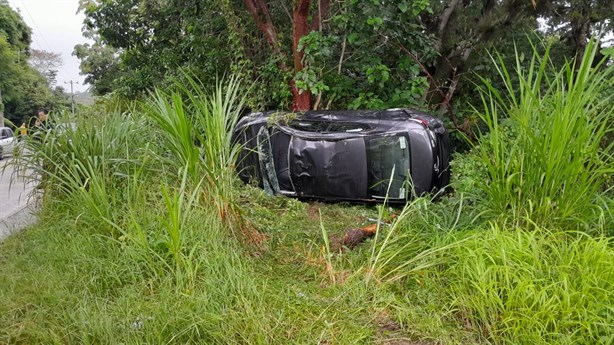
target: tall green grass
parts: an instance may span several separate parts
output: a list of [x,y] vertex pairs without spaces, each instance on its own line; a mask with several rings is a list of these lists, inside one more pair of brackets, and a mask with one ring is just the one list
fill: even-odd
[[[614,249],[611,238],[602,236],[613,229],[612,194],[608,187],[614,168],[611,152],[613,143],[607,141],[614,112],[611,106],[614,68],[595,60],[598,44],[592,39],[580,63],[568,62],[559,70],[550,64],[549,47],[541,57],[536,50],[527,68],[523,67],[521,55],[517,55],[515,67],[508,68],[501,57],[493,58],[505,88],[499,91],[486,79],[481,89],[484,108],[479,110],[488,131],[460,166],[475,169],[454,187],[461,194],[444,198],[438,205],[420,198],[409,204],[389,227],[383,227],[372,247],[369,264],[378,281],[401,291],[396,305],[400,322],[416,322],[417,317],[401,310],[411,296],[430,296],[440,302],[421,303],[426,308],[438,307],[447,311],[433,318],[443,326],[451,322],[480,342],[499,344],[608,344],[614,342],[613,316],[614,278],[610,268],[614,263]],[[462,192],[469,195],[465,202]],[[494,221],[485,225],[484,219]],[[487,178],[479,175],[484,170]]]
[[[488,179],[478,186],[486,193],[486,205],[496,217],[506,218],[517,224],[529,220],[544,226],[560,225],[567,226],[580,222],[587,228],[599,228],[610,215],[599,200],[604,187],[614,172],[614,162],[609,154],[612,142],[608,148],[602,149],[603,139],[612,129],[608,126],[614,115],[614,109],[611,105],[613,95],[609,90],[613,87],[614,66],[604,66],[602,62],[595,61],[599,46],[596,40],[591,40],[579,64],[569,60],[559,71],[551,65],[549,46],[541,57],[535,49],[528,68],[522,68],[520,52],[516,54],[516,65],[511,69],[504,65],[502,57],[493,59],[504,85],[505,90],[496,90],[490,81],[483,79],[484,85],[481,89],[483,105],[479,112],[488,129],[488,134],[481,138],[477,149],[488,174]],[[501,125],[501,118],[507,118],[508,128]]]
[[[0,344],[93,343],[170,343],[193,344],[205,343],[234,344],[246,343],[263,344],[275,342],[277,337],[283,336],[277,323],[280,312],[264,302],[263,278],[254,272],[251,264],[235,241],[230,240],[227,231],[210,210],[194,209],[186,215],[182,236],[183,248],[193,248],[190,263],[197,268],[191,284],[177,285],[176,277],[165,268],[166,263],[173,263],[173,259],[157,260],[152,264],[160,270],[152,275],[151,266],[141,259],[142,250],[125,237],[114,238],[97,234],[97,226],[74,221],[75,214],[65,203],[47,203],[53,212],[45,212],[41,224],[3,246],[0,257]],[[147,236],[152,250],[163,256],[166,238],[164,230],[156,228],[164,214],[157,210],[165,207],[160,199],[158,204],[143,205],[133,210]]]
[[517,344],[521,343],[544,344],[606,344],[614,341],[614,308],[614,275],[610,268],[614,263],[614,252],[610,238],[593,238],[583,233],[567,232],[553,232],[542,229],[538,232],[522,230],[509,231],[493,225],[490,230],[474,232],[472,237],[459,246],[454,246],[450,252],[446,268],[441,274],[449,291],[452,309],[456,316],[485,337],[499,344]]
[[[431,296],[439,301],[420,301],[426,307],[444,310],[432,321],[445,325],[451,322],[481,341],[496,344],[608,344],[614,341],[614,308],[614,274],[610,268],[614,263],[614,248],[611,237],[594,237],[584,232],[541,228],[534,224],[526,229],[501,227],[495,223],[490,225],[474,224],[462,215],[463,206],[459,205],[458,219],[445,219],[437,205],[418,199],[407,207],[390,227],[381,228],[383,240],[373,243],[371,270],[382,286],[392,286],[400,291],[398,300],[392,303],[399,308],[406,308],[404,300],[414,295]],[[399,309],[398,316],[401,322],[417,322],[420,316],[410,315]],[[432,227],[437,222],[442,226],[438,231]]]
[[[19,267],[6,265],[0,269],[0,343],[271,343],[276,312],[264,306],[261,286],[241,248],[229,233],[227,222],[222,222],[213,203],[218,196],[206,183],[206,169],[219,163],[218,178],[231,178],[232,166],[211,157],[205,163],[199,142],[190,141],[189,146],[195,149],[196,164],[191,176],[187,161],[169,159],[169,144],[156,140],[164,137],[164,131],[139,111],[131,113],[113,113],[79,122],[76,131],[51,130],[27,141],[25,153],[16,160],[21,172],[30,176],[46,192],[40,228],[33,230],[34,241],[44,244],[9,260]],[[22,287],[19,299],[14,296],[13,285]],[[17,272],[27,272],[28,277],[22,277]],[[30,260],[29,254],[41,259]]]
[[168,153],[162,156],[164,164],[171,167],[185,166],[189,177],[194,184],[202,180],[203,193],[201,199],[215,208],[221,220],[225,222],[234,233],[247,242],[260,244],[264,238],[244,218],[237,203],[234,187],[236,180],[235,163],[241,148],[238,144],[232,142],[232,132],[240,116],[246,98],[240,95],[241,83],[235,76],[218,82],[212,90],[208,90],[197,80],[189,76],[185,76],[185,84],[178,85],[178,91],[169,93],[158,90],[143,106],[145,116],[152,120],[160,134],[163,152]]
[[89,219],[96,223],[103,217],[111,219],[124,202],[134,201],[136,189],[130,187],[134,180],[139,181],[132,186],[137,186],[142,180],[147,172],[154,169],[148,158],[154,155],[145,139],[147,130],[144,122],[125,114],[116,113],[77,122],[76,130],[60,124],[70,122],[68,114],[58,114],[54,117],[55,127],[47,131],[34,131],[24,140],[22,154],[16,157],[15,162],[18,173],[45,190],[45,197],[62,199],[71,196],[70,202],[82,210],[82,220]]

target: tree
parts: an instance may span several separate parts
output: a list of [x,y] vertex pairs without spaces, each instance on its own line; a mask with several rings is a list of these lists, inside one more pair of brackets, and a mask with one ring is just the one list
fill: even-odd
[[544,0],[536,3],[536,8],[540,15],[545,18],[550,32],[559,36],[570,48],[576,57],[576,63],[581,60],[588,41],[591,36],[600,34],[604,35],[611,34],[614,30],[614,2],[609,0]]
[[215,80],[216,75],[223,74],[230,64],[233,52],[228,50],[229,43],[226,33],[226,24],[221,16],[218,8],[211,6],[213,1],[190,0],[186,1],[176,0],[161,1],[149,0],[118,0],[114,1],[80,0],[80,8],[86,16],[84,24],[86,34],[98,37],[93,46],[77,46],[74,54],[82,59],[82,72],[92,77],[88,79],[100,93],[108,92],[107,87],[96,87],[98,83],[113,85],[116,92],[129,97],[138,97],[153,87],[163,84],[167,80],[180,75],[180,69],[190,69],[205,82]]
[[58,104],[54,102],[54,97],[44,76],[29,64],[31,30],[23,21],[20,15],[12,9],[4,2],[0,2],[0,90],[5,116],[16,124],[35,114],[37,109],[43,107],[53,111]]
[[20,15],[9,6],[7,2],[3,1],[0,4],[0,35],[4,36],[8,44],[12,46],[14,50],[20,54],[28,55],[31,42],[31,30],[23,20]]
[[[607,6],[605,0],[298,0],[291,1],[239,0],[81,0],[81,7],[86,16],[85,32],[97,38],[94,44],[77,46],[75,53],[82,61],[82,71],[99,94],[113,91],[128,97],[139,97],[153,87],[167,84],[185,69],[193,71],[205,84],[213,84],[216,77],[229,72],[241,73],[256,85],[250,93],[251,105],[257,108],[292,108],[299,110],[318,108],[356,108],[429,107],[448,117],[453,127],[468,133],[467,123],[453,103],[457,98],[474,94],[471,84],[473,68],[479,68],[486,78],[490,72],[485,61],[493,50],[511,51],[515,39],[526,41],[526,32],[539,31],[538,16],[551,18],[555,13],[546,9],[558,4],[587,3],[591,10],[587,15],[592,18],[593,6]],[[603,19],[600,25],[612,24]],[[520,43],[519,49],[530,48]],[[566,19],[571,23],[572,11]],[[548,23],[559,23],[552,18]]]
[[79,44],[74,47],[73,55],[81,60],[80,66],[81,74],[86,75],[85,83],[92,85],[92,92],[96,95],[103,95],[112,92],[116,86],[115,82],[120,76],[120,62],[117,49],[111,47],[100,42],[98,37],[93,44]]
[[21,68],[19,64],[21,54],[26,55],[31,40],[30,31],[19,15],[9,7],[7,3],[3,2],[0,5],[0,108],[0,126],[4,121],[4,116],[10,119],[11,108],[10,103],[19,97],[20,90],[16,87],[19,85]]
[[[439,54],[436,63],[427,69],[430,81],[429,98],[431,104],[437,104],[450,109],[450,102],[461,81],[461,77],[471,68],[471,58],[475,51],[482,49],[495,40],[516,30],[533,30],[537,28],[537,23],[534,10],[530,1],[514,0],[441,0],[433,2],[433,12],[429,14],[423,14],[422,18],[429,33],[435,38],[434,47]],[[458,127],[460,123],[454,123]]]
[[32,67],[33,67],[43,75],[47,78],[49,86],[53,87],[56,82],[56,78],[58,71],[57,69],[63,65],[61,54],[42,50],[32,49],[31,52],[30,57],[28,61]]
[[[316,6],[310,11],[311,5],[311,0],[298,0],[294,8],[292,15],[292,44],[291,55],[293,63],[293,67],[292,74],[295,76],[303,70],[303,61],[304,51],[298,49],[300,41],[305,36],[311,31],[322,31],[322,19],[328,16],[329,4],[329,0],[318,1]],[[274,23],[267,4],[262,0],[244,0],[244,3],[248,10],[254,22],[268,43],[273,53],[278,59],[278,66],[284,72],[291,71],[285,62],[288,58],[285,53],[281,48],[276,26]],[[293,110],[307,110],[311,109],[311,99],[309,90],[306,90],[298,88],[294,79],[290,80],[290,87],[293,97]],[[309,21],[310,13],[312,18],[311,22]]]

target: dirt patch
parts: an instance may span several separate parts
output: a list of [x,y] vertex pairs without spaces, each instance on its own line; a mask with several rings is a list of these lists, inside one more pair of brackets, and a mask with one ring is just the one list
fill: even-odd
[[308,205],[307,210],[307,214],[310,220],[319,222],[320,218],[319,211],[323,204],[318,202],[310,202]]

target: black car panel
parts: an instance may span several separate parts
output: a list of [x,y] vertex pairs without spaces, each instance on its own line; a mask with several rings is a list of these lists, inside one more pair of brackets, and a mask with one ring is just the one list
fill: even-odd
[[349,199],[356,198],[363,199],[367,198],[367,161],[365,151],[365,142],[363,138],[353,138],[335,141],[302,139],[298,137],[293,137],[290,147],[290,177],[298,196]]
[[281,190],[292,191],[294,190],[290,177],[289,149],[290,145],[291,136],[281,131],[275,131],[271,136],[271,140],[277,144],[273,148],[273,157],[278,181]]
[[448,135],[441,121],[425,113],[409,109],[394,109],[380,111],[372,110],[350,111],[311,111],[303,113],[274,112],[252,113],[241,119],[235,129],[234,140],[243,145],[237,168],[242,181],[255,180],[259,186],[272,193],[330,200],[345,200],[380,201],[386,198],[392,202],[404,202],[412,197],[444,188],[449,183],[449,144]]

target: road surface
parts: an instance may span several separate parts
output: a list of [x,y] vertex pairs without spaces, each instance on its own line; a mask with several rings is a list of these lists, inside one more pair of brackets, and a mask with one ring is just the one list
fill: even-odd
[[14,177],[12,180],[14,170],[12,164],[13,158],[6,158],[0,161],[0,242],[12,233],[36,222],[36,198],[32,196],[33,184],[25,182],[23,178]]

